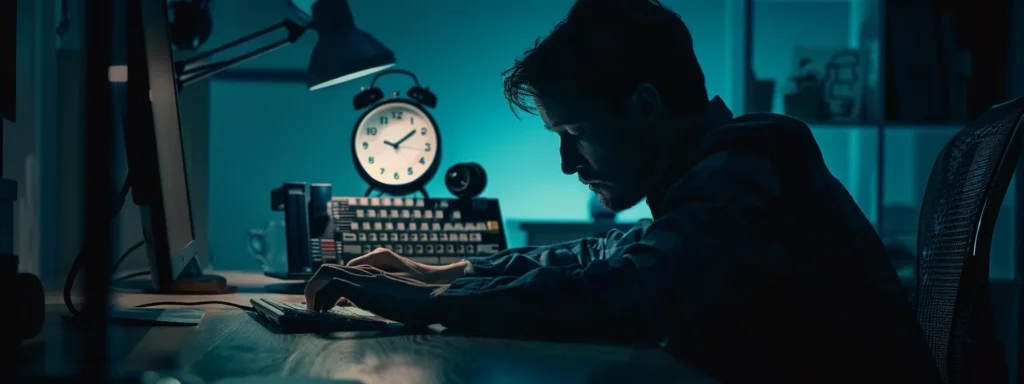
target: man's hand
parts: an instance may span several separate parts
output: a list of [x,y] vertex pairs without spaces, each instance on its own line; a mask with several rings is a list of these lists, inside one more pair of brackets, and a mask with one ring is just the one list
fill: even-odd
[[436,285],[428,284],[408,278],[394,275],[369,266],[351,267],[335,265],[323,265],[308,282],[305,291],[306,307],[312,311],[325,311],[339,304],[357,305],[382,317],[408,325],[421,326],[436,323],[436,312],[432,305],[434,297],[445,289],[448,285]]
[[346,265],[351,267],[360,266],[370,266],[388,272],[397,276],[404,277],[428,284],[451,284],[454,280],[464,276],[467,262],[463,261],[443,266],[437,266],[422,264],[399,255],[388,249],[378,248],[372,252],[349,261]]

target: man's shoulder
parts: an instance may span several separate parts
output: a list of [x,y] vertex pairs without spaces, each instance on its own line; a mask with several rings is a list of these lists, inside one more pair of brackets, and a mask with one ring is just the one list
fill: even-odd
[[741,151],[757,153],[768,157],[791,156],[799,153],[818,152],[818,147],[808,125],[800,120],[788,116],[769,113],[756,113],[739,116],[724,124],[710,130],[698,141],[693,155],[698,158],[710,156],[718,152],[727,151]]
[[762,205],[782,201],[785,191],[802,188],[794,183],[807,183],[810,175],[826,172],[820,150],[808,126],[799,120],[787,116],[775,114],[748,114],[736,118],[707,132],[695,145],[691,155],[690,168],[669,190],[667,198],[669,207],[684,200],[690,200],[695,196],[702,196],[726,204],[747,202]]

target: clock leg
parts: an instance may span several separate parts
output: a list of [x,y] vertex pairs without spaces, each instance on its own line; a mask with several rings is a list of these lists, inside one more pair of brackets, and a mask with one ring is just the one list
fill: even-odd
[[373,191],[374,190],[373,186],[370,186],[366,191],[364,194],[365,197],[369,197]]
[[419,192],[423,195],[424,199],[429,199],[429,196],[425,189],[426,188],[420,188]]

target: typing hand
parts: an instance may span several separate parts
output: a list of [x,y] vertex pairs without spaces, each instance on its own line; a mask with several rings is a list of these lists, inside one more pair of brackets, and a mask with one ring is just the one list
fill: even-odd
[[346,265],[351,267],[360,266],[368,266],[388,272],[400,277],[405,277],[420,282],[430,284],[449,284],[458,278],[462,277],[466,268],[466,262],[459,262],[443,266],[435,266],[423,264],[397,254],[388,249],[378,248],[372,252],[349,261]]
[[444,290],[448,285],[427,284],[408,278],[394,275],[369,266],[351,267],[332,265],[323,265],[314,275],[307,284],[305,294],[307,308],[312,311],[325,311],[337,305],[354,304],[361,308],[372,312],[382,317],[408,325],[417,326],[428,325],[436,322],[435,312],[432,306],[434,296]]

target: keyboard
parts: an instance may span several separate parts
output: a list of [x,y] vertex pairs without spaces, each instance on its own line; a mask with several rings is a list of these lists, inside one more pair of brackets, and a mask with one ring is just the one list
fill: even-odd
[[[466,257],[491,255],[507,248],[507,241],[498,201],[494,199],[441,199],[370,197],[333,197],[326,207],[326,215],[318,215],[315,211],[311,216],[311,228],[323,230],[314,230],[311,237],[311,253],[312,264],[317,267],[323,263],[343,263],[379,248],[386,248],[417,261],[428,264],[446,264],[461,260]],[[319,217],[330,221],[323,226],[313,222]]]
[[263,318],[276,325],[286,332],[350,331],[363,330],[382,330],[400,327],[401,324],[385,319],[365,310],[351,306],[337,306],[328,311],[322,312],[312,312],[307,310],[304,304],[285,302],[262,298],[257,298],[250,301],[253,307]]

